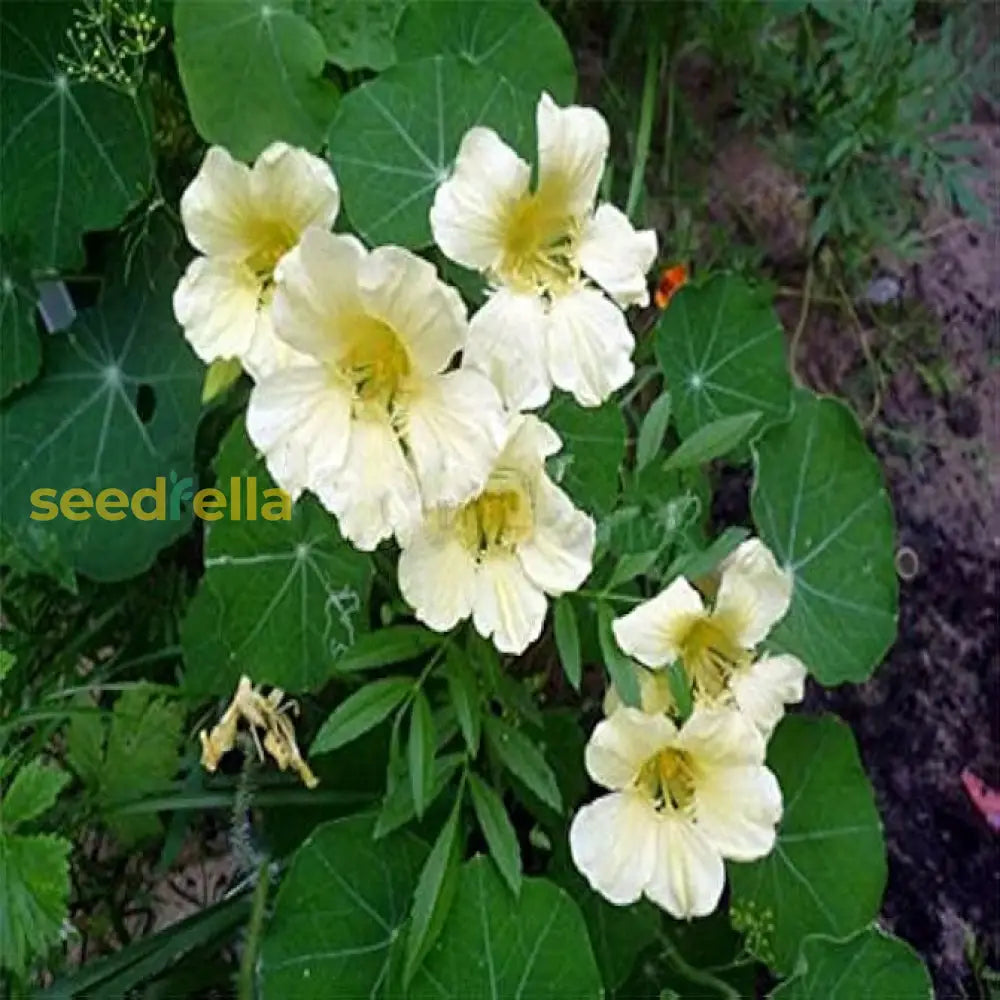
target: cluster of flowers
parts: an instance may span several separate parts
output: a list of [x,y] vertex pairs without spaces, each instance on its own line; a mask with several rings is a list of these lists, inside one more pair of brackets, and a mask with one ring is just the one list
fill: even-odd
[[[657,254],[655,234],[636,230],[615,206],[595,203],[610,141],[606,122],[593,108],[559,107],[545,94],[537,107],[538,161],[534,185],[531,168],[490,129],[474,127],[463,138],[452,174],[438,186],[429,218],[434,239],[448,259],[485,275],[490,296],[469,320],[463,300],[425,260],[398,246],[367,249],[355,237],[330,232],[339,208],[339,188],[327,163],[305,151],[275,142],[248,168],[215,146],[181,200],[181,213],[189,239],[202,255],[191,263],[173,295],[175,312],[193,349],[204,361],[237,358],[254,381],[246,427],[276,482],[294,497],[309,489],[336,518],[343,536],[364,551],[393,536],[400,546],[400,591],[426,626],[445,632],[466,618],[502,652],[521,653],[541,634],[549,598],[577,589],[591,572],[596,526],[546,474],[545,460],[562,447],[558,434],[531,413],[562,388],[584,407],[597,406],[632,378],[634,341],[622,309],[649,301],[646,276]],[[761,543],[751,540],[728,558],[711,610],[684,578],[614,624],[619,645],[643,664],[642,708],[625,707],[612,691],[586,751],[587,771],[612,793],[579,811],[571,830],[572,857],[593,886],[615,904],[631,903],[643,893],[676,916],[703,915],[716,907],[724,883],[722,857],[746,860],[770,851],[781,810],[780,789],[763,763],[765,739],[788,703],[802,698],[803,667],[791,657],[754,658],[754,650],[789,606],[790,582]],[[663,667],[680,661],[694,691],[695,710],[680,726]]]

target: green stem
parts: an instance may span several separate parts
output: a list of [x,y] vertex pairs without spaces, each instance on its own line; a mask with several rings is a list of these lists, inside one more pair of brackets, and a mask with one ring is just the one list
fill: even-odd
[[270,884],[270,869],[269,862],[266,858],[259,868],[258,879],[253,898],[251,914],[239,972],[238,995],[239,1000],[254,1000],[254,970],[262,934],[266,907]]
[[715,992],[726,1000],[742,1000],[739,992],[724,981],[705,970],[694,967],[687,962],[674,944],[666,934],[660,933],[659,939],[666,957],[679,973],[692,983],[707,987]]
[[601,591],[582,589],[574,592],[581,596],[588,597],[592,597],[598,600],[612,603],[635,604],[643,603],[647,598],[642,597],[615,593],[608,591]]
[[635,159],[633,166],[626,206],[626,212],[629,218],[634,221],[634,216],[641,195],[650,146],[660,64],[660,47],[658,42],[650,41],[647,50],[644,83],[636,141]]

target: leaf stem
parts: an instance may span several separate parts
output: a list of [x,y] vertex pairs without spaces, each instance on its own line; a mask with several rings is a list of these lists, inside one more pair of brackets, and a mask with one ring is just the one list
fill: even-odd
[[658,80],[661,61],[661,50],[659,42],[651,40],[647,48],[642,100],[637,131],[635,155],[626,205],[626,213],[633,222],[635,213],[641,195],[650,146]]
[[580,589],[574,593],[586,597],[592,597],[598,600],[614,603],[633,604],[639,604],[644,602],[646,598],[640,596],[636,596],[616,593],[608,591],[603,591]]
[[723,980],[702,969],[690,965],[670,938],[662,931],[659,935],[659,940],[666,957],[679,973],[692,983],[707,987],[711,989],[726,1000],[741,1000],[740,993]]
[[271,878],[269,861],[266,857],[258,869],[258,879],[252,902],[252,908],[239,971],[238,994],[239,1000],[254,1000],[254,972],[263,929],[264,919]]

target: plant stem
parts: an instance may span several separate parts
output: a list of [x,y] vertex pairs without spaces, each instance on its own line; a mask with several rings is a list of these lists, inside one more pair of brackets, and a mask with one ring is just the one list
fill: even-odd
[[258,871],[258,879],[253,898],[252,907],[239,973],[238,992],[238,1000],[254,1000],[254,969],[263,928],[266,905],[270,886],[270,871],[269,860],[265,858]]
[[604,601],[614,603],[637,604],[643,603],[647,598],[642,597],[601,591],[581,589],[574,592],[581,596],[592,597]]
[[708,987],[726,1000],[742,1000],[739,992],[724,981],[705,970],[694,967],[687,962],[674,944],[666,934],[660,933],[659,940],[666,958],[671,962],[679,973],[692,983]]
[[797,370],[796,359],[799,343],[808,319],[811,302],[812,287],[814,278],[814,269],[811,260],[805,276],[805,283],[801,298],[800,311],[797,324],[790,342],[789,353],[789,364],[794,380],[800,381]]
[[626,214],[633,221],[641,194],[650,145],[660,65],[660,47],[658,42],[650,41],[647,50],[642,99],[636,141],[635,155],[626,206]]

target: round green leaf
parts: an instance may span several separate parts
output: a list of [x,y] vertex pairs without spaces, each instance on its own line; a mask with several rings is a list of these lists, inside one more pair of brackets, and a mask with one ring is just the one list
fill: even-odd
[[[188,530],[191,512],[170,501],[176,484],[192,474],[194,442],[203,369],[186,344],[173,316],[171,296],[179,274],[164,235],[149,244],[149,255],[160,259],[154,271],[135,263],[127,280],[115,273],[97,307],[83,311],[67,333],[45,339],[43,376],[0,406],[0,520],[16,546],[48,564],[54,549],[64,564],[98,580],[125,579],[149,567],[158,551]],[[120,520],[103,520],[95,509],[83,510],[86,520],[70,520],[51,507],[52,520],[31,519],[32,512],[45,513],[31,501],[34,490],[48,489],[51,504],[71,487],[88,491],[94,499],[103,489],[120,488],[129,498],[140,488],[153,488],[161,480],[163,503],[158,505],[159,519],[144,521],[127,509]]]
[[407,6],[396,35],[396,48],[401,59],[411,60],[436,55],[456,56],[475,66],[483,66],[495,71],[512,86],[537,98],[541,91],[548,91],[559,104],[572,103],[576,89],[576,74],[571,51],[559,28],[548,13],[534,0],[417,0]]
[[36,330],[35,315],[35,295],[33,290],[19,282],[0,266],[0,401],[17,388],[29,382],[38,374],[41,363],[41,347]]
[[753,447],[756,473],[751,503],[754,520],[762,539],[771,547],[780,563],[795,573],[791,609],[768,640],[776,648],[796,654],[820,682],[827,685],[867,679],[896,636],[898,584],[894,566],[895,539],[892,510],[878,462],[865,443],[858,422],[844,404],[800,390],[795,393],[792,421],[769,430]]
[[592,514],[606,514],[614,507],[619,491],[619,470],[624,457],[627,433],[625,421],[620,409],[614,401],[609,401],[596,408],[581,408],[568,396],[561,396],[545,412],[544,419],[551,424],[563,441],[563,449],[550,459],[550,466],[557,480],[578,505]]
[[270,143],[279,139],[314,151],[320,147],[338,101],[338,89],[322,75],[328,50],[318,31],[295,12],[293,0],[176,0],[174,13],[175,47],[181,79],[195,126],[206,141],[221,144],[236,156],[250,161]]
[[682,438],[719,419],[753,411],[762,413],[757,429],[786,417],[790,402],[791,384],[787,368],[783,330],[766,296],[733,275],[719,275],[701,286],[686,286],[673,299],[660,320],[656,332],[656,354],[672,395],[675,421]]
[[335,660],[367,626],[367,605],[371,574],[371,560],[343,540],[332,517],[313,498],[303,497],[293,506],[291,520],[248,519],[249,502],[245,494],[247,480],[255,480],[259,503],[274,485],[260,459],[256,458],[240,422],[227,435],[216,463],[217,485],[229,497],[242,493],[241,519],[236,520],[232,501],[223,518],[206,526],[206,573],[182,623],[181,634],[187,668],[184,681],[193,690],[223,694],[234,688],[241,674],[250,674],[256,683],[274,684],[288,690],[305,692],[333,676]]
[[749,939],[758,941],[757,954],[781,974],[791,973],[801,942],[812,933],[844,937],[866,926],[878,912],[886,880],[886,857],[881,825],[872,792],[848,725],[833,717],[813,718],[789,715],[779,726],[769,747],[768,764],[781,783],[785,808],[775,848],[767,857],[750,864],[729,864],[734,922],[756,929]]
[[772,1000],[827,1000],[836,996],[858,1000],[931,1000],[934,995],[929,974],[917,953],[905,942],[872,926],[843,942],[820,936],[807,938],[803,943],[795,975],[771,993]]
[[372,838],[372,818],[358,815],[319,826],[297,852],[277,896],[274,911],[263,942],[259,964],[260,995],[267,1000],[328,1000],[331,996],[376,998],[399,994],[391,980],[404,951],[402,930],[415,886],[427,852],[425,844],[408,833],[395,833],[375,843]]
[[42,6],[35,0],[6,0],[0,7],[0,121],[4,122],[0,167],[0,215],[4,236],[24,245],[34,266],[41,269],[77,268],[84,260],[81,238],[86,231],[113,228],[144,195],[152,175],[147,130],[138,101],[101,84],[71,79],[57,58],[70,51],[66,34],[73,22],[74,0],[50,0]]
[[436,187],[446,179],[464,133],[474,125],[490,126],[516,148],[530,132],[534,110],[531,99],[513,88],[492,70],[474,67],[452,57],[437,57],[397,66],[344,96],[329,132],[329,157],[341,185],[346,211],[354,227],[371,244],[392,243],[417,249],[432,243],[429,213]]
[[318,30],[326,45],[328,60],[345,70],[372,69],[380,72],[395,63],[396,57],[393,38],[398,20],[407,0],[307,0],[308,17]]
[[463,866],[456,895],[438,941],[414,976],[409,995],[414,1000],[529,997],[533,1000],[583,1000],[603,997],[602,984],[580,911],[566,893],[545,879],[525,878],[516,901],[489,859],[479,856]]

